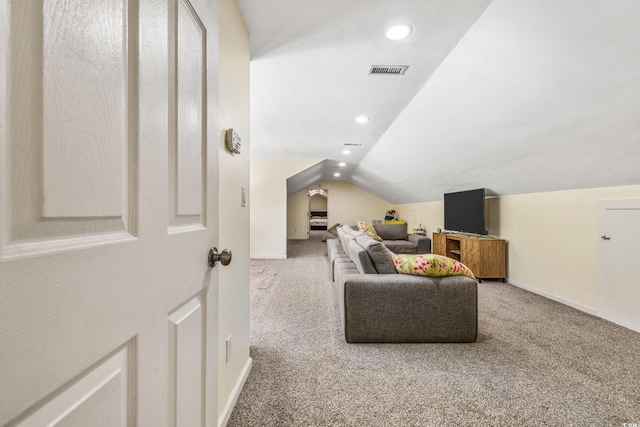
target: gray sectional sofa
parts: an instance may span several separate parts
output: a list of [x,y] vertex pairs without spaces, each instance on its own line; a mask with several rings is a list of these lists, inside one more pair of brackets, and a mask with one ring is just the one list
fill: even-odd
[[413,234],[408,234],[406,224],[398,224],[372,223],[373,226],[379,236],[383,239],[382,242],[388,249],[397,254],[420,254],[431,253],[431,239],[425,236]]
[[341,226],[338,230],[339,239],[327,239],[328,257],[334,282],[337,288],[338,301],[346,341],[352,343],[377,342],[394,343],[411,342],[452,343],[475,342],[477,335],[477,281],[464,276],[434,277],[415,276],[396,273],[390,251],[385,245],[360,232],[354,230],[349,226]]

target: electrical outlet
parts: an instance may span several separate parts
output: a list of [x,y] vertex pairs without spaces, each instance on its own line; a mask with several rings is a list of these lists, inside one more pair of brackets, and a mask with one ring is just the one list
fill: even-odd
[[230,336],[226,339],[226,362],[228,363],[231,358],[232,344],[232,335],[228,335]]

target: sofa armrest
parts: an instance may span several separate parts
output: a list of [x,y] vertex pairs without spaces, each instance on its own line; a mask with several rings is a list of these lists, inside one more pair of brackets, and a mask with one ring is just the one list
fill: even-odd
[[431,238],[425,236],[414,234],[408,234],[408,240],[412,242],[417,244],[417,248],[416,253],[419,254],[426,254],[431,253]]
[[344,305],[342,312],[345,337],[347,342],[475,342],[477,335],[477,282],[465,276],[433,277],[426,277],[398,274],[381,274],[375,275],[349,274],[342,277],[338,294]]

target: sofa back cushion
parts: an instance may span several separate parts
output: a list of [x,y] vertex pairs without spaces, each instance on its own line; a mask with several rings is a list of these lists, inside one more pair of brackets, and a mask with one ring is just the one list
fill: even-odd
[[380,242],[376,241],[367,235],[363,235],[356,238],[356,243],[366,251],[375,270],[379,274],[397,274],[396,269],[394,265],[392,253],[385,245]]
[[357,231],[348,225],[343,225],[338,228],[338,236],[342,245],[344,252],[348,254],[348,240],[355,238],[354,233],[358,233]]
[[356,267],[361,274],[377,274],[377,272],[373,265],[368,253],[357,243],[355,239],[348,242],[348,253],[351,260],[355,263]]
[[349,245],[348,247],[349,242],[355,240],[355,238],[363,234],[362,232],[357,231],[353,230],[353,231],[344,234],[342,238],[343,247],[346,254],[349,254]]
[[355,230],[355,227],[350,226],[352,225],[345,224],[339,227],[345,232],[348,233]]
[[408,236],[406,224],[374,224],[373,226],[375,229],[377,234],[384,240],[407,240]]
[[338,227],[337,231],[338,233],[338,237],[342,247],[343,250],[346,254],[346,245],[345,240],[344,238],[347,233],[346,232],[344,226],[340,226],[342,227]]

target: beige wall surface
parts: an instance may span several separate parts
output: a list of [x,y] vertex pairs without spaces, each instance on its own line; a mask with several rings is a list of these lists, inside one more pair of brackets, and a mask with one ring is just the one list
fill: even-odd
[[322,181],[316,185],[310,187],[311,189],[320,187],[328,192],[327,204],[328,220],[328,226],[330,227],[336,223],[353,225],[359,220],[370,222],[374,219],[384,219],[385,211],[392,208],[392,204],[346,181],[337,180],[335,181]]
[[[219,4],[220,24],[219,52],[220,56],[219,105],[218,116],[221,132],[219,139],[219,236],[218,249],[228,248],[233,254],[232,263],[227,266],[218,266],[212,272],[219,274],[218,341],[218,404],[219,424],[223,424],[230,414],[251,365],[249,353],[250,328],[249,271],[249,206],[241,207],[241,187],[249,188],[249,35],[235,0],[221,0]],[[224,149],[224,130],[234,128],[242,138],[241,154],[232,154]],[[230,361],[226,361],[226,339],[231,336],[232,349]]]
[[361,220],[371,222],[375,219],[383,220],[387,210],[392,208],[392,204],[346,181],[337,181],[326,184],[330,191],[330,197],[328,200],[328,224],[330,226],[336,223],[354,225],[357,220]]
[[251,158],[250,215],[251,233],[250,250],[251,258],[258,259],[285,259],[287,244],[287,195],[286,180],[293,175],[318,163],[322,159],[265,159]]
[[593,313],[596,309],[597,275],[598,270],[597,245],[599,240],[598,229],[598,201],[604,199],[640,197],[640,186],[623,186],[580,190],[565,191],[508,196],[498,198],[499,237],[508,240],[508,273],[509,281]]
[[311,197],[310,196],[309,201],[310,211],[326,211],[327,209],[327,197],[325,197],[321,195],[316,195]]
[[287,199],[287,239],[304,240],[308,238],[307,229],[308,229],[307,225],[308,217],[306,213],[307,211],[307,191],[305,190],[297,193]]
[[[598,212],[598,201],[603,199],[640,198],[640,185],[625,186],[492,197],[487,199],[489,235],[507,240],[507,273],[509,282],[591,313],[596,311],[597,276]],[[443,202],[407,204],[395,206],[401,216],[410,209],[417,209],[419,221],[425,225],[430,235],[437,227],[443,228],[444,214]]]
[[396,211],[396,216],[400,219],[405,219],[411,217],[415,217],[415,221],[408,222],[409,231],[411,234],[413,228],[421,224],[431,238],[433,232],[437,230],[437,228],[443,228],[444,218],[444,207],[443,202],[436,202],[413,203],[393,206]]

